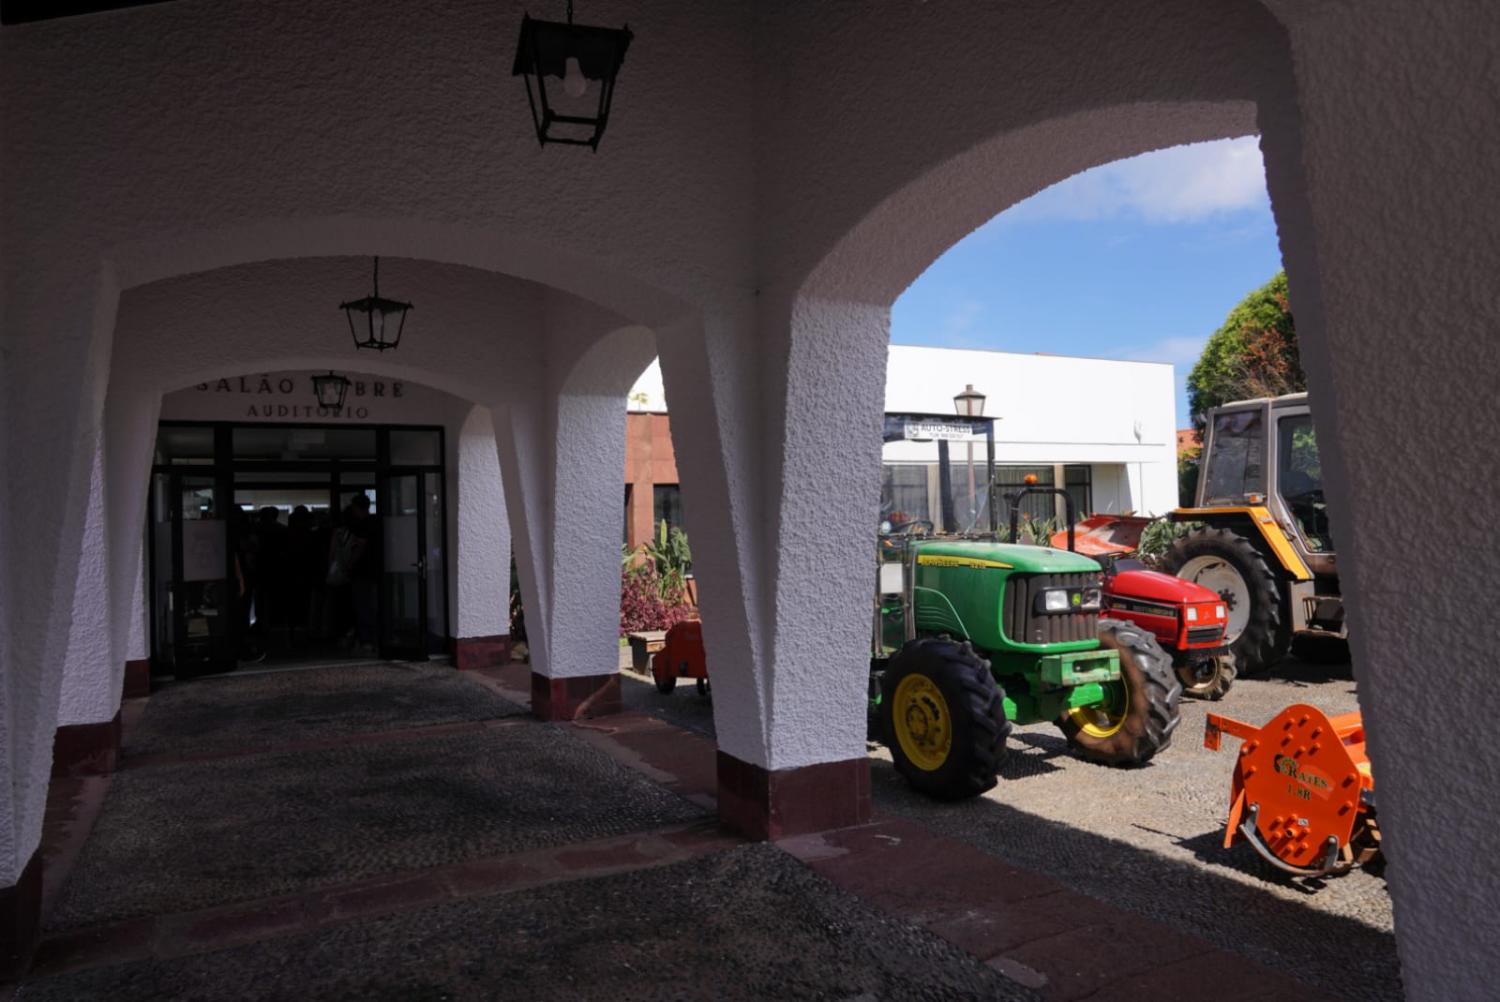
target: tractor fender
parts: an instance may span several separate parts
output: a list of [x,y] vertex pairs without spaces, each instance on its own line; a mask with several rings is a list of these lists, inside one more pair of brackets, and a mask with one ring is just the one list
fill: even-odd
[[1200,522],[1213,526],[1222,527],[1227,523],[1239,525],[1247,521],[1265,543],[1268,550],[1283,570],[1295,581],[1311,581],[1313,575],[1293,546],[1284,530],[1265,506],[1225,506],[1205,508],[1179,508],[1170,513],[1171,520],[1181,522]]

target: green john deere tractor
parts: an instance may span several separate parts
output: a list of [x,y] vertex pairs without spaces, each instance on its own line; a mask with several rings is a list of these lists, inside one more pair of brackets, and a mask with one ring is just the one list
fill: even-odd
[[[896,461],[887,468],[871,661],[870,716],[871,735],[889,746],[897,770],[919,791],[942,800],[972,797],[996,785],[1012,724],[1054,721],[1078,756],[1112,766],[1140,765],[1168,746],[1177,723],[1181,686],[1168,657],[1150,634],[1132,624],[1100,617],[1102,567],[1086,556],[1066,550],[1016,543],[1020,503],[1028,495],[1062,496],[1069,526],[1076,522],[1066,491],[1028,486],[1010,495],[1010,541],[1001,541],[996,518],[998,498],[983,485],[994,484],[993,418],[919,414],[886,414],[885,443],[937,443],[936,482],[920,445],[898,445]],[[967,442],[971,459],[966,506],[955,504],[949,443]],[[971,455],[981,436],[987,449],[978,490]]]

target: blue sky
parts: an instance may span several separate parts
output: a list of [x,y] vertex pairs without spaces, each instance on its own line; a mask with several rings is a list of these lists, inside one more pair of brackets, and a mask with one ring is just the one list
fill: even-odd
[[1265,282],[1282,266],[1256,138],[1247,138],[1172,148],[1105,165],[1070,178],[1007,210],[949,249],[893,304],[892,341],[902,343],[1171,362],[1176,366],[1179,428],[1189,424],[1183,381],[1209,335],[1246,293]]

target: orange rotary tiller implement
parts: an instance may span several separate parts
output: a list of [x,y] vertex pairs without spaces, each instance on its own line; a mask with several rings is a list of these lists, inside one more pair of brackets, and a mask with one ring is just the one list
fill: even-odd
[[1213,713],[1207,715],[1204,747],[1218,751],[1223,734],[1243,740],[1231,787],[1231,804],[1224,844],[1228,848],[1243,838],[1273,867],[1305,878],[1341,874],[1374,861],[1381,846],[1374,816],[1374,790],[1361,716],[1356,712],[1330,718],[1314,706],[1294,703],[1260,728]]

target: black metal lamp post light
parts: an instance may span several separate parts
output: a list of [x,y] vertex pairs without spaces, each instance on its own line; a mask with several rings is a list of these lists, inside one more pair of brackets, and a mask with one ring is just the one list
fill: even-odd
[[975,390],[972,384],[966,384],[964,391],[954,396],[955,409],[959,416],[976,417],[983,416],[986,395]]
[[325,375],[313,375],[312,380],[314,392],[320,407],[335,410],[341,409],[351,381],[345,376],[330,371]]
[[[617,75],[632,36],[628,26],[614,29],[573,24],[572,0],[567,2],[567,23],[532,19],[524,14],[512,75],[523,76],[539,143],[585,145],[596,151],[608,120]],[[549,88],[547,77],[559,78]]]
[[407,312],[413,309],[413,304],[384,298],[379,295],[378,280],[379,260],[377,256],[374,260],[374,283],[372,293],[361,299],[339,304],[345,312],[356,348],[382,351],[398,348]]
[[[954,396],[955,409],[960,416],[971,417],[979,417],[983,415],[986,395],[975,390],[972,384],[966,384],[964,391]],[[976,490],[972,436],[966,444],[967,452],[967,484],[971,523],[978,517],[978,500]]]

